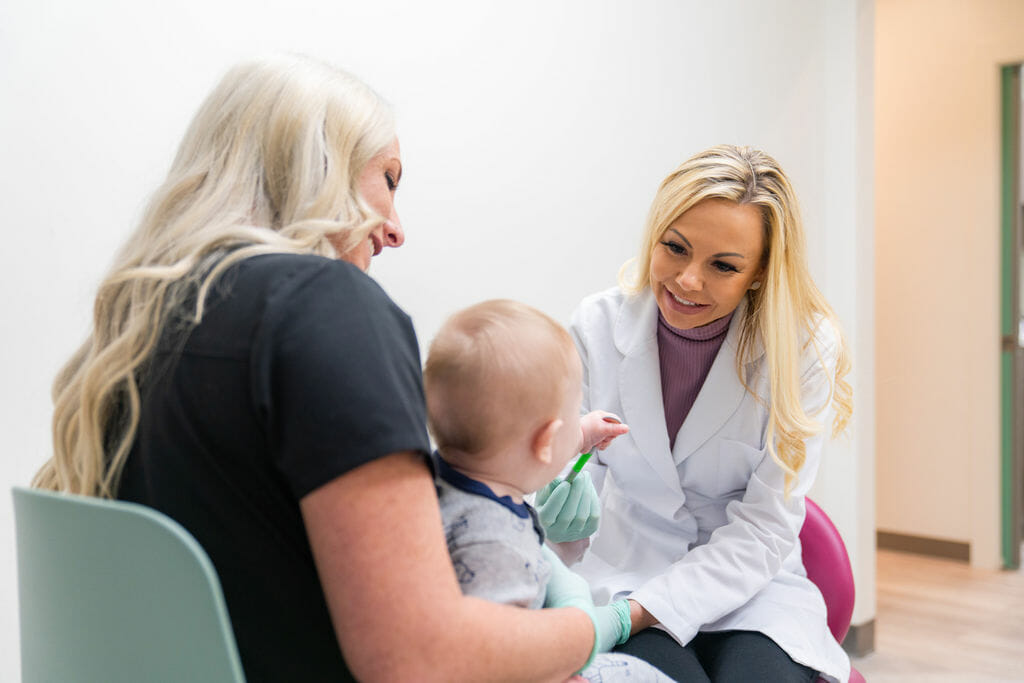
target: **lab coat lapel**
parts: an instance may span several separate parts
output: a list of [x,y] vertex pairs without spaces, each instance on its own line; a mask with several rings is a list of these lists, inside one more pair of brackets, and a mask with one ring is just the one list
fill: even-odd
[[[642,294],[626,298],[619,313],[614,332],[616,346],[623,356],[619,369],[620,398],[625,422],[630,426],[630,435],[648,464],[665,482],[673,493],[682,493],[678,473],[672,460],[665,420],[661,388],[660,367],[657,339],[657,321],[658,309],[650,292],[645,290]],[[677,507],[679,501],[673,501],[670,506]]]
[[741,324],[744,314],[742,304],[734,314],[726,337],[692,406],[677,435],[672,453],[674,464],[680,463],[710,439],[732,416],[741,404],[745,389],[738,375],[736,362]]

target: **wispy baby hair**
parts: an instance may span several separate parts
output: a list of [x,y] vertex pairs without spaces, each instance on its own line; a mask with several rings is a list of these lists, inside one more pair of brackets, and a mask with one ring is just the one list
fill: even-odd
[[491,300],[474,305],[451,316],[441,328],[430,347],[424,373],[429,426],[439,449],[473,455],[504,439],[510,439],[531,420],[543,420],[557,414],[569,382],[574,380],[575,349],[566,330],[549,316],[527,305],[509,300]]

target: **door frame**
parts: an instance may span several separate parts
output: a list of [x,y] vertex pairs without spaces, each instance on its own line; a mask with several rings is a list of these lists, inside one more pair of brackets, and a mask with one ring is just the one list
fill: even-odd
[[1001,541],[1003,564],[1007,569],[1020,568],[1021,528],[1024,517],[1024,489],[1024,381],[1024,351],[1019,331],[1022,236],[1022,224],[1020,188],[1021,150],[1021,64],[1001,66],[1001,282],[1000,327],[1002,346],[1000,354],[1001,414]]

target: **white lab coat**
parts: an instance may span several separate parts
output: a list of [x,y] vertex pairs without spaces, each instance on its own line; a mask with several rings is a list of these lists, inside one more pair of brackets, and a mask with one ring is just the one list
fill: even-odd
[[[827,628],[825,605],[818,589],[806,578],[798,536],[805,514],[804,497],[815,476],[833,414],[830,408],[814,413],[829,401],[828,375],[834,371],[837,338],[830,324],[820,325],[815,342],[801,353],[802,402],[809,413],[826,427],[807,442],[806,460],[790,499],[784,499],[784,472],[766,452],[767,408],[743,387],[737,374],[736,357],[741,309],[734,317],[725,340],[671,450],[664,416],[657,337],[658,308],[649,288],[637,296],[625,296],[616,288],[586,298],[575,312],[570,328],[584,365],[584,410],[599,409],[619,414],[631,429],[587,464],[603,501],[600,527],[576,570],[590,582],[598,605],[628,596],[642,604],[678,642],[686,645],[698,631],[749,630],[765,633],[796,661],[823,673],[831,681],[847,681],[851,662]],[[749,383],[761,396],[768,396],[764,352],[746,365]]]

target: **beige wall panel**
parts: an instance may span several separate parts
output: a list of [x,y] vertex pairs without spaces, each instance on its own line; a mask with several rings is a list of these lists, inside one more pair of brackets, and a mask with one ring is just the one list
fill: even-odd
[[1024,59],[1024,2],[1013,0],[879,0],[876,9],[876,135],[877,513],[878,529],[971,543],[973,564],[996,566],[999,562],[999,116],[999,65]]

